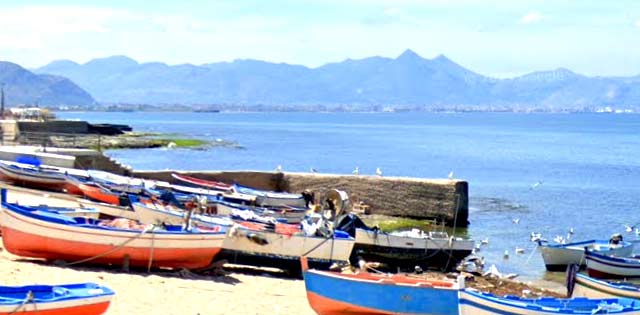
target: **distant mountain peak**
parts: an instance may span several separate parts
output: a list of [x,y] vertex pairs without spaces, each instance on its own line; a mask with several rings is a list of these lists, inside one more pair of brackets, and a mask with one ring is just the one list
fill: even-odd
[[407,49],[400,55],[395,59],[397,60],[422,60],[423,58],[411,49]]
[[116,67],[130,67],[137,66],[139,63],[135,60],[127,56],[123,55],[116,55],[103,58],[94,59],[84,64],[87,65],[108,65]]

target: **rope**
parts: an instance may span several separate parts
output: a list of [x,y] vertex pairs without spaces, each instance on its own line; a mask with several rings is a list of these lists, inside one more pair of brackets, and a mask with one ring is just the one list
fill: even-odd
[[16,306],[16,308],[11,312],[8,314],[10,315],[14,314],[21,310],[28,302],[34,302],[33,304],[34,306],[35,311],[37,311],[37,307],[35,303],[34,300],[35,299],[34,295],[32,291],[28,291],[26,296],[24,300],[22,301],[20,305]]
[[80,260],[64,264],[63,266],[69,266],[83,263],[97,259],[119,250],[131,242],[139,238],[144,234],[151,231],[155,228],[155,225],[150,226],[152,227],[143,230],[138,234],[132,237],[118,245],[107,251],[97,255]]
[[[147,273],[150,273],[151,268],[153,259],[154,251],[155,233],[151,233],[152,239],[151,237],[151,242],[150,255],[148,264],[147,269]],[[155,229],[155,225],[154,225],[151,230]]]

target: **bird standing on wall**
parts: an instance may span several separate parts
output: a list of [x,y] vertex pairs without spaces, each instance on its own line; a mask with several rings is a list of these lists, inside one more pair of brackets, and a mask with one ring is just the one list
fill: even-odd
[[376,168],[376,175],[378,176],[382,176],[382,172],[380,168],[378,168],[380,167]]
[[450,180],[454,178],[454,173],[452,170],[448,175],[448,179],[450,179]]
[[281,173],[282,171],[282,166],[280,165],[278,165],[275,170],[275,172]]
[[311,167],[310,170],[311,173],[317,173],[317,170],[315,168]]
[[359,168],[357,165],[354,170],[352,172],[353,175],[359,175]]

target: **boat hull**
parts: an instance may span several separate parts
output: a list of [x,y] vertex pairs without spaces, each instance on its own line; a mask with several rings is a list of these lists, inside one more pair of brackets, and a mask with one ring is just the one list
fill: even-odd
[[581,274],[576,274],[575,285],[572,296],[575,297],[600,298],[625,298],[640,299],[640,288],[634,286],[630,286],[614,284],[604,281],[588,277]]
[[4,163],[0,163],[0,174],[5,180],[17,185],[32,188],[49,190],[54,191],[63,191],[66,185],[66,179],[64,175],[55,173],[46,173],[10,165]]
[[118,194],[113,193],[105,191],[99,187],[93,185],[85,184],[79,184],[78,186],[84,195],[90,199],[109,204],[115,205],[119,205],[120,202]]
[[588,253],[586,256],[587,272],[590,276],[596,278],[609,279],[632,278],[640,277],[640,259],[609,257],[592,253]]
[[[524,315],[551,314],[597,314],[601,313],[614,314],[640,314],[640,309],[633,300],[626,300],[612,299],[606,300],[598,299],[590,300],[585,298],[563,299],[546,298],[534,299],[520,299],[516,297],[506,297],[502,298],[490,297],[483,297],[483,294],[468,290],[462,290],[460,293],[460,315],[501,315],[505,314]],[[627,308],[623,308],[616,303],[626,303]],[[605,305],[610,305],[612,310],[608,310]],[[599,307],[604,307],[604,311]]]
[[55,314],[92,315],[103,314],[107,310],[114,293],[111,289],[94,283],[79,283],[81,284],[45,285],[34,285],[15,287],[0,286],[0,314]]
[[63,260],[69,262],[74,262],[93,257],[89,263],[123,265],[126,256],[130,266],[146,267],[150,265],[154,267],[181,268],[194,269],[208,267],[215,256],[220,252],[224,238],[224,234],[205,234],[143,233],[143,231],[101,230],[53,223],[33,218],[5,209],[1,215],[3,243],[5,248],[10,252],[16,255],[51,260]]
[[633,245],[629,243],[619,247],[609,247],[608,241],[585,241],[565,246],[559,245],[541,245],[539,246],[547,271],[565,271],[568,264],[577,264],[583,267],[586,266],[586,261],[584,255],[584,248],[586,247],[592,250],[596,250],[600,253],[607,255],[626,256],[630,256],[633,250]]
[[356,243],[353,251],[352,260],[356,260],[360,257],[367,261],[374,261],[384,263],[390,267],[413,268],[417,265],[428,268],[433,268],[450,270],[456,267],[459,262],[470,254],[474,247],[474,241],[470,240],[453,239],[443,239],[415,238],[398,236],[384,233],[379,233],[362,229],[356,229]]
[[304,276],[308,301],[315,312],[321,315],[360,314],[424,314],[453,315],[458,314],[458,289],[453,285],[447,288],[434,286],[425,282],[421,285],[420,278],[411,283],[401,283],[391,278],[380,276],[376,278],[362,279],[355,278],[361,275],[353,275],[353,279],[345,275],[338,275],[313,270],[304,272]]

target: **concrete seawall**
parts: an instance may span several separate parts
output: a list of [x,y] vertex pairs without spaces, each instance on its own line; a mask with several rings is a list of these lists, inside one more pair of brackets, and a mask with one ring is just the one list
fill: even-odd
[[[446,221],[447,225],[463,227],[468,225],[468,182],[460,180],[435,180],[399,177],[388,177],[301,173],[285,173],[246,171],[194,171],[181,173],[199,178],[227,182],[235,181],[241,184],[261,189],[280,191],[299,192],[308,189],[314,192],[318,201],[329,189],[338,189],[346,191],[354,204],[361,201],[370,206],[371,213],[407,217],[421,219],[436,219]],[[132,175],[138,177],[175,182],[171,175],[171,171],[134,171]]]

